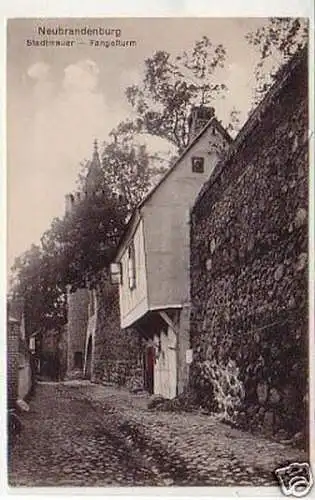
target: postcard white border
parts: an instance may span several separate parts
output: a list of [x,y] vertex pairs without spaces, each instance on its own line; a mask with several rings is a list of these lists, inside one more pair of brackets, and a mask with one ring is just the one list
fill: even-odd
[[[309,205],[310,221],[310,263],[309,267],[310,287],[310,366],[311,370],[310,394],[315,394],[314,373],[315,350],[314,345],[314,227],[314,172],[311,167],[314,163],[314,69],[314,8],[312,0],[260,0],[256,2],[252,0],[222,0],[215,2],[208,0],[160,0],[153,4],[144,0],[117,0],[110,2],[102,0],[64,0],[60,2],[52,0],[11,0],[0,7],[1,18],[0,33],[0,70],[1,80],[0,105],[2,116],[1,138],[0,201],[1,240],[0,247],[0,285],[1,289],[0,318],[3,335],[2,364],[1,362],[2,402],[6,397],[5,373],[6,369],[5,334],[6,262],[6,137],[3,132],[6,128],[6,22],[6,18],[57,17],[183,17],[268,17],[272,16],[305,17],[310,18],[310,65],[309,69],[310,87],[310,117],[311,121],[310,140],[310,201]],[[62,488],[58,489],[42,488],[25,488],[9,491],[6,486],[6,437],[5,426],[1,424],[1,463],[0,481],[2,495],[16,499],[28,497],[43,498],[54,496],[60,497],[74,495],[92,497],[96,496],[133,498],[137,497],[144,498],[160,497],[169,498],[191,498],[196,496],[212,498],[232,498],[236,497],[253,498],[283,498],[278,488],[189,488],[163,488],[163,490],[152,488]],[[315,415],[314,397],[310,403],[310,415]],[[5,422],[5,410],[2,406],[1,423]],[[312,448],[311,457],[314,472],[315,456]],[[314,438],[313,427],[310,438]]]

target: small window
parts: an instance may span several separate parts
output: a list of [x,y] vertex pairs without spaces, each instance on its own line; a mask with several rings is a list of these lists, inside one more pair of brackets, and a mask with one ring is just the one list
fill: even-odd
[[123,281],[122,271],[122,267],[121,263],[111,263],[110,270],[111,284],[119,284],[121,285]]
[[193,157],[192,160],[192,172],[197,173],[204,173],[204,158],[202,157]]
[[136,270],[135,253],[135,249],[133,241],[129,246],[128,251],[128,275],[129,287],[132,291],[136,286]]
[[29,348],[33,353],[34,351],[35,353],[36,349],[35,337],[30,337],[29,342]]

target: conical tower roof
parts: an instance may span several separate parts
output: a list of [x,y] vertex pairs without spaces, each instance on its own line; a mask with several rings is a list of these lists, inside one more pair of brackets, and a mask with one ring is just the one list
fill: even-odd
[[104,177],[101,166],[101,163],[98,150],[98,144],[96,138],[94,141],[94,147],[92,159],[89,163],[87,176],[86,177],[86,193],[88,196],[96,193],[97,191],[102,190],[104,181]]

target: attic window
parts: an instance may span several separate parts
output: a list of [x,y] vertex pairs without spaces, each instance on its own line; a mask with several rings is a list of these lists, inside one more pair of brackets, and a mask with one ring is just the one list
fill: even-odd
[[197,173],[204,173],[204,158],[202,157],[192,157],[192,172]]
[[213,126],[212,133],[214,135],[216,135],[216,130]]

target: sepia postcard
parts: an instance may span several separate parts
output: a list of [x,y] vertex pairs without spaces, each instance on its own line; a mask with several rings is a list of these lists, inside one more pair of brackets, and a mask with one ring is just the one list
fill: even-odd
[[6,110],[7,146],[7,298],[6,302],[7,482],[10,493],[54,490],[61,494],[91,488],[124,494],[136,486],[138,492],[222,495],[301,496],[312,495],[311,435],[314,418],[310,409],[311,380],[312,276],[310,177],[313,117],[309,104],[313,73],[309,17],[27,17],[7,19]]

